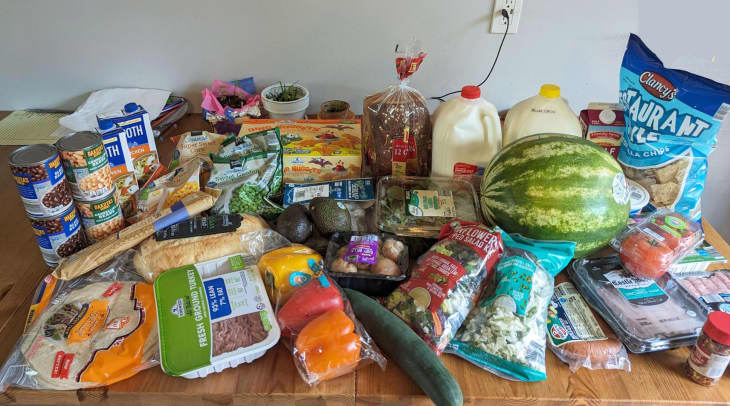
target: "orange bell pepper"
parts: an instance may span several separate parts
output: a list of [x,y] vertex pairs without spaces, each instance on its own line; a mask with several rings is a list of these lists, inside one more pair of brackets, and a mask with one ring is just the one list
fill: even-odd
[[354,370],[360,359],[361,343],[359,335],[354,332],[354,323],[343,310],[334,309],[325,313],[308,323],[301,331],[297,337],[295,344],[297,355],[302,362],[307,376],[305,379],[317,382],[344,375]]

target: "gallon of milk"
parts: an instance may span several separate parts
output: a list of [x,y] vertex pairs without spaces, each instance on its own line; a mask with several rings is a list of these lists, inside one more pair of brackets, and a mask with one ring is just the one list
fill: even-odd
[[460,175],[477,174],[480,168],[484,168],[501,147],[502,137],[500,122],[498,114],[494,105],[481,98],[481,89],[476,86],[466,86],[462,88],[460,97],[452,99],[440,105],[432,115],[433,123],[432,169],[431,176],[441,176],[450,177],[455,174]]
[[582,136],[582,130],[578,117],[571,109],[566,101],[560,97],[560,87],[550,84],[541,85],[539,94],[518,103],[511,108],[505,117],[502,145],[504,146],[518,139],[531,135],[543,133],[555,133]]

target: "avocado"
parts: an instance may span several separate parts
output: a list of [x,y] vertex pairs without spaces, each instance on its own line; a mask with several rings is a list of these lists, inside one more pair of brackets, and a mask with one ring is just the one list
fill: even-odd
[[306,206],[299,204],[295,204],[286,208],[280,215],[277,220],[276,231],[293,243],[302,243],[308,239],[312,233],[312,223],[309,217]]
[[335,232],[347,232],[351,231],[351,215],[345,205],[333,199],[324,197],[317,197],[311,200],[309,207],[310,212],[313,223],[322,234],[327,236]]

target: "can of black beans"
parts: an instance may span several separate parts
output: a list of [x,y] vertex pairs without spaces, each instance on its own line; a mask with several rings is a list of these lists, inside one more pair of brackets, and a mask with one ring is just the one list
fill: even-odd
[[80,218],[75,207],[71,206],[67,211],[59,215],[54,216],[38,217],[29,216],[32,227],[36,235],[36,239],[45,262],[50,266],[54,266],[58,265],[60,258],[69,256],[87,246],[87,240],[82,228]]
[[62,164],[56,148],[47,144],[36,144],[18,148],[10,154],[8,160],[11,171],[27,213],[31,216],[42,217],[57,215],[66,211],[72,206],[72,197],[67,184]]

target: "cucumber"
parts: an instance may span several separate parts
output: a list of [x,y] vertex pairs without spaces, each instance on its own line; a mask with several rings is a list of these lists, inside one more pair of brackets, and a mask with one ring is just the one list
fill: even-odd
[[359,292],[345,288],[346,293],[351,303],[355,314],[382,351],[396,363],[424,392],[437,406],[463,406],[463,397],[461,389],[458,383],[431,348],[408,326],[404,322],[373,299]]

